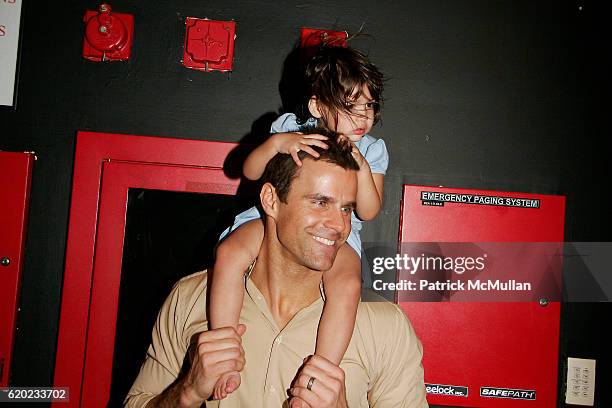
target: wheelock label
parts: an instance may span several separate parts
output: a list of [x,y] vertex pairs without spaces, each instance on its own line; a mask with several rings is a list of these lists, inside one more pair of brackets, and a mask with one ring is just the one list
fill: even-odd
[[468,387],[462,386],[447,385],[437,384],[425,384],[426,393],[431,394],[440,395],[455,396],[468,397]]
[[480,387],[480,397],[500,398],[515,399],[532,400],[536,400],[536,390],[509,389],[505,388],[485,387]]
[[540,208],[540,199],[534,199],[483,195],[463,194],[449,193],[430,191],[421,191],[421,197],[422,205],[435,206],[444,206],[444,202],[453,203],[458,203],[482,205],[505,206],[510,207],[533,208]]

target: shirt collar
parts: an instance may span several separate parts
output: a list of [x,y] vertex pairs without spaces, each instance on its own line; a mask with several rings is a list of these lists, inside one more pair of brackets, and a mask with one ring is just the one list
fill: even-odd
[[[248,291],[248,283],[250,280],[250,276],[254,267],[256,263],[257,259],[255,259],[249,266],[245,272],[244,275],[245,283],[245,287]],[[319,284],[319,289],[322,300],[325,301],[326,299],[324,289],[323,281],[322,278]]]
[[[276,325],[268,306],[261,292],[260,291],[250,278],[250,276],[255,266],[256,260],[254,260],[245,272],[244,276],[245,282],[245,291],[248,296],[255,304],[258,308],[275,327]],[[288,326],[294,321],[300,318],[305,313],[312,309],[318,308],[322,308],[322,304],[325,300],[325,296],[323,282],[322,279],[319,284],[319,290],[321,298],[314,301],[314,302],[300,310],[288,324]]]

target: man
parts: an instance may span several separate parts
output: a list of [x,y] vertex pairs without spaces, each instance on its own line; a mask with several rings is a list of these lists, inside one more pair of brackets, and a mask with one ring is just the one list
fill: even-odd
[[[318,149],[319,159],[300,151],[302,166],[297,167],[290,155],[278,155],[270,161],[264,175],[260,198],[265,217],[265,235],[257,261],[245,277],[245,295],[238,328],[224,328],[207,331],[206,298],[207,273],[203,272],[188,276],[177,283],[161,310],[153,331],[153,339],[140,372],[126,399],[126,407],[200,407],[227,407],[271,408],[292,406],[337,408],[370,407],[381,408],[426,407],[420,344],[409,322],[397,306],[384,302],[360,303],[354,332],[346,354],[339,367],[319,356],[311,356],[315,347],[317,325],[323,309],[322,272],[332,266],[338,250],[350,233],[350,214],[355,204],[358,166],[347,149],[334,142],[336,135],[329,135],[328,149]],[[234,370],[241,371],[242,385],[222,401],[208,401],[218,378],[223,374]],[[297,380],[291,383],[299,369]]]

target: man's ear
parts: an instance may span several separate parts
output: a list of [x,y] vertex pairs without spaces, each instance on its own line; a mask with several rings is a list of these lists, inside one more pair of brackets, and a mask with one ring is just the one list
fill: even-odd
[[318,119],[322,117],[322,114],[319,108],[318,104],[318,100],[316,96],[312,96],[309,100],[308,104],[308,108],[310,113],[313,117]]
[[269,182],[263,185],[260,192],[260,201],[265,214],[275,219],[277,218],[279,202],[275,187]]

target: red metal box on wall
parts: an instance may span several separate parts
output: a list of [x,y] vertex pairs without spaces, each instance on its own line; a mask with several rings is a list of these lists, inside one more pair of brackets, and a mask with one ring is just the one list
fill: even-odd
[[[436,293],[440,297],[427,299],[406,291],[397,291],[398,303],[410,318],[423,344],[425,377],[429,404],[477,407],[556,407],[560,305],[558,298],[541,299],[471,298],[459,290]],[[417,243],[442,247],[451,243],[488,243],[489,247],[526,248],[561,245],[563,240],[565,197],[559,196],[479,190],[405,185],[401,210],[400,239],[403,247]],[[552,269],[538,266],[540,277],[555,273],[559,279],[561,257],[557,257],[558,263]],[[520,268],[516,269],[517,273],[525,273],[524,265],[535,264],[519,253]],[[398,282],[404,277],[398,270]]]
[[84,18],[85,28],[85,35],[83,45],[83,57],[89,60],[98,62],[103,61],[124,61],[130,58],[133,39],[134,23],[134,17],[130,14],[112,12],[110,5],[106,4],[101,4],[97,11],[90,10],[86,11]]
[[236,25],[235,21],[217,21],[206,19],[202,19],[191,17],[187,17],[185,23],[186,27],[183,56],[183,65],[188,68],[204,71],[231,71],[233,67],[234,46]]
[[16,325],[21,272],[25,246],[25,234],[30,192],[32,170],[34,159],[34,154],[30,153],[4,152],[0,151],[0,183],[2,187],[0,194],[0,387],[8,386],[10,365]]

